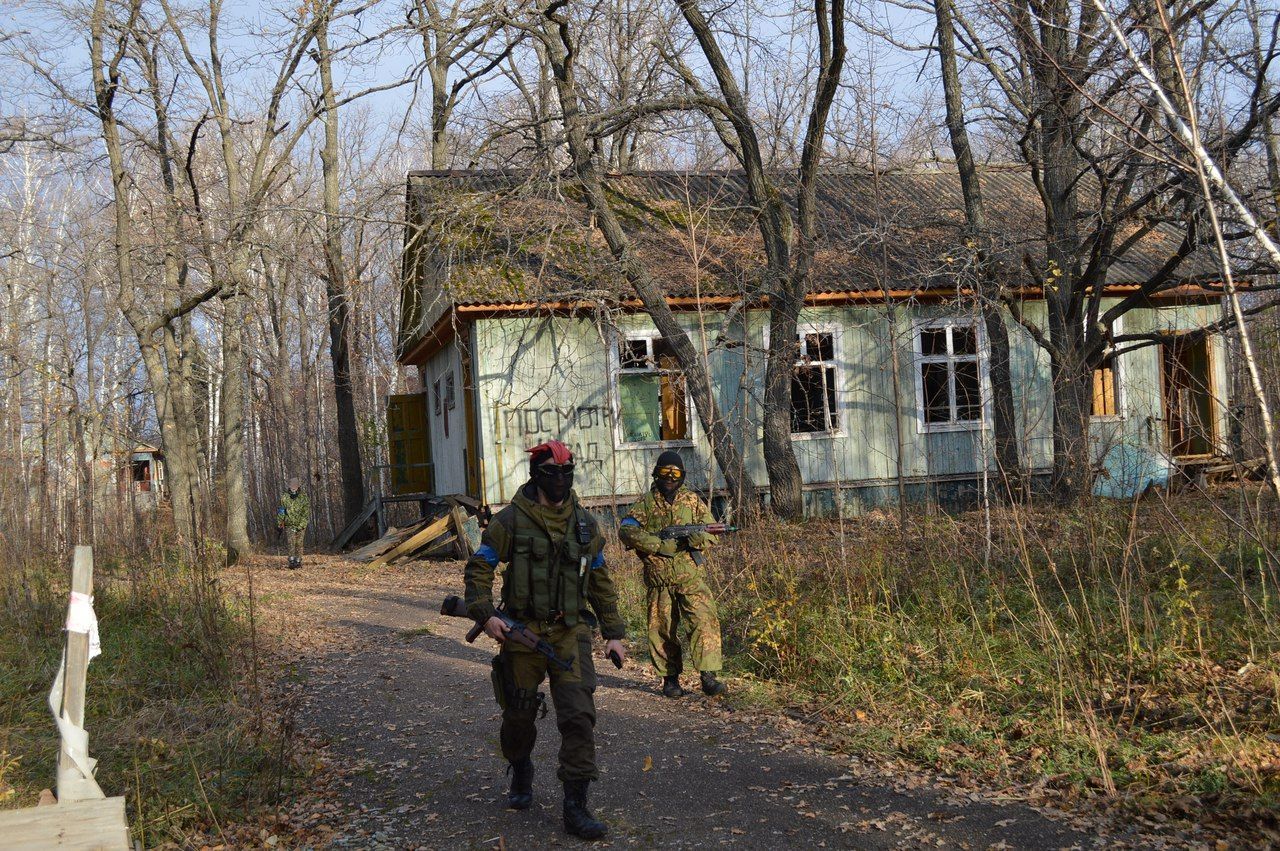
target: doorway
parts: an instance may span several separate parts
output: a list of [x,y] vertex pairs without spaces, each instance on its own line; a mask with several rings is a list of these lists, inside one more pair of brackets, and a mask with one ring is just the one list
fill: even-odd
[[1208,338],[1179,337],[1161,345],[1163,398],[1168,446],[1173,457],[1202,456],[1215,453],[1215,416],[1211,352]]

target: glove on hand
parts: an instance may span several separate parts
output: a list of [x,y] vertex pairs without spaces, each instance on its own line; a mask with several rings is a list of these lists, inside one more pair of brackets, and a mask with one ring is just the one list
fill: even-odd
[[680,550],[679,542],[675,540],[662,540],[661,544],[656,552],[656,555],[669,558],[674,557]]

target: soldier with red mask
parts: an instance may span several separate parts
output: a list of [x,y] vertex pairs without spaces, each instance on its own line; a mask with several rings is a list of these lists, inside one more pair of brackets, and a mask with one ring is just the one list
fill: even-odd
[[[538,688],[548,675],[561,741],[558,776],[564,788],[563,815],[566,832],[588,840],[603,837],[608,828],[587,810],[588,783],[598,778],[594,742],[596,677],[592,657],[592,631],[598,621],[609,652],[624,660],[625,625],[618,611],[617,593],[603,558],[604,539],[593,516],[579,505],[573,489],[574,455],[562,442],[552,440],[529,449],[531,478],[487,526],[480,546],[464,569],[467,612],[502,647],[494,662],[495,695],[503,709],[500,740],[512,776],[507,806],[520,810],[531,807],[534,768],[531,757],[536,737],[536,717],[544,699]],[[493,580],[498,563],[507,563],[501,594],[502,610],[552,645],[560,659],[573,661],[567,672],[549,664],[547,657],[517,642],[505,640],[506,625],[494,615]]]

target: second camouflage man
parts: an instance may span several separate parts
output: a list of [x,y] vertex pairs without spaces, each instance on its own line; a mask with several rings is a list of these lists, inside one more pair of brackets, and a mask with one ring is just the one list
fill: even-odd
[[618,529],[621,542],[641,557],[648,604],[648,640],[652,664],[663,679],[662,694],[674,698],[685,695],[678,679],[683,670],[683,656],[678,634],[681,621],[690,623],[690,656],[694,667],[700,672],[703,692],[711,697],[724,694],[727,687],[716,678],[722,666],[721,637],[716,604],[702,568],[692,556],[716,542],[714,534],[699,531],[679,540],[664,540],[657,535],[666,527],[714,523],[710,510],[697,494],[684,487],[685,473],[682,458],[674,451],[664,451],[656,460],[651,491],[634,504]]

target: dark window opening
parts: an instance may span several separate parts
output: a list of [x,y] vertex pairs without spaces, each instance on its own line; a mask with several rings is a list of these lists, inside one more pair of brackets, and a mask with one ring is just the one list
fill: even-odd
[[837,370],[833,332],[818,331],[805,333],[797,338],[799,353],[793,370],[791,393],[792,398],[791,429],[795,434],[830,432],[838,431],[840,426],[836,396]]

